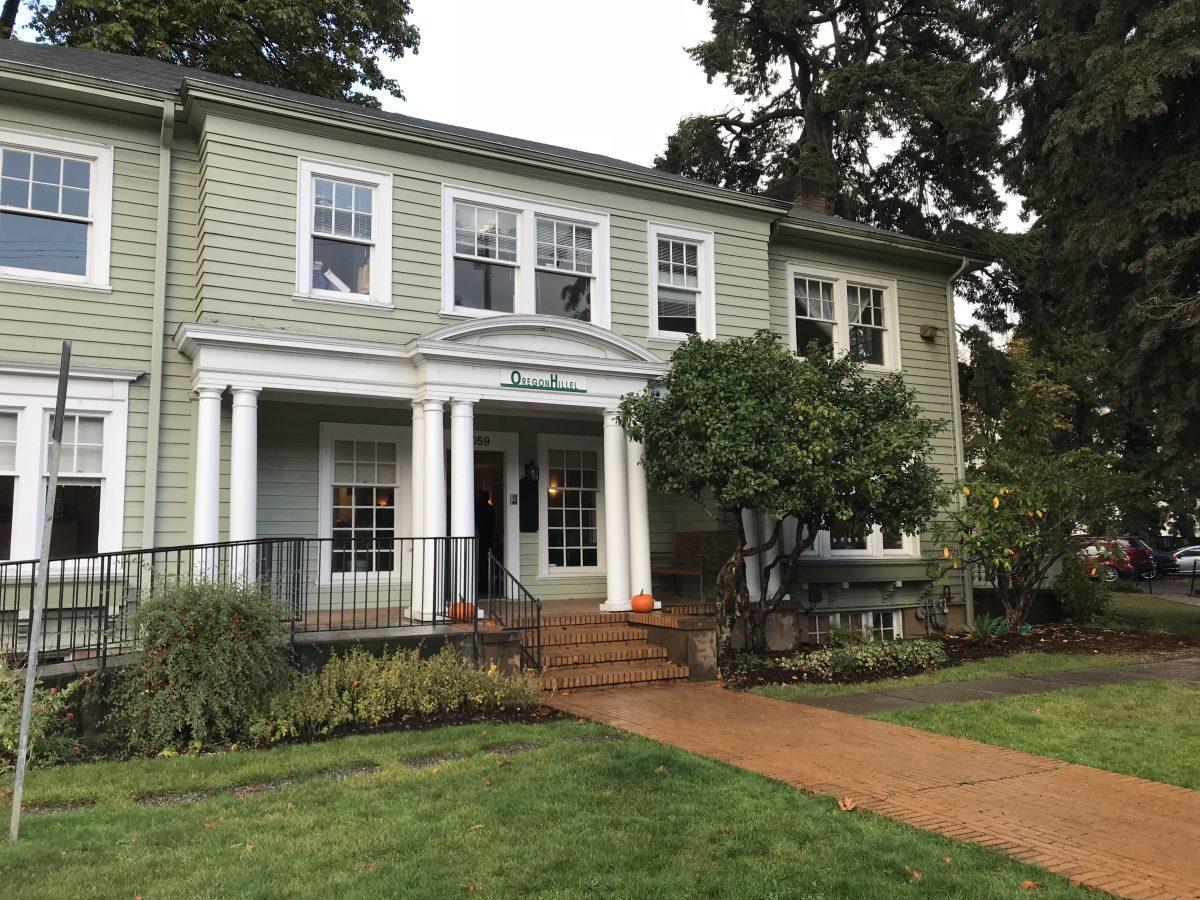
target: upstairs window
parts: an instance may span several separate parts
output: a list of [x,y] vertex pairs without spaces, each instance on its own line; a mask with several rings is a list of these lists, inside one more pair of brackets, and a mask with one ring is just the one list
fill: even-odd
[[302,161],[298,206],[297,295],[303,298],[382,304],[390,304],[390,222],[391,176],[308,161]]
[[919,541],[915,536],[883,531],[878,525],[868,528],[841,521],[832,523],[828,531],[819,533],[816,548],[821,555],[834,557],[843,556],[876,557],[917,555]]
[[497,196],[448,186],[443,191],[443,314],[462,316],[481,316],[510,313],[536,314],[575,319],[609,327],[608,278],[608,217],[602,214],[550,206],[536,201]]
[[708,338],[715,338],[715,307],[713,285],[712,233],[650,223],[650,337],[669,340],[682,340],[693,333]]
[[900,368],[900,350],[895,283],[828,272],[793,265],[789,267],[788,290],[792,314],[788,320],[792,350],[803,357],[812,344],[846,354],[873,370],[895,370]]
[[107,287],[108,265],[112,151],[76,143],[0,131],[0,276]]

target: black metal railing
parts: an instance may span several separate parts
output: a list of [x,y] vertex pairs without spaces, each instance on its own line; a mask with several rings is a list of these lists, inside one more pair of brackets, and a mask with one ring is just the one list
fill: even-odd
[[[48,595],[39,652],[44,662],[98,658],[133,648],[130,616],[152,592],[174,584],[253,583],[277,601],[294,632],[312,632],[411,627],[454,622],[465,623],[464,612],[476,593],[476,542],[474,538],[341,537],[337,538],[265,538],[256,540],[123,551],[54,560],[49,565]],[[29,619],[38,560],[0,562],[0,659],[19,665],[29,648]]]
[[542,667],[542,605],[500,561],[490,550],[487,560],[487,585],[486,596],[481,599],[481,607],[485,612],[485,617],[505,629],[514,629],[521,632],[522,659],[524,665],[540,671]]

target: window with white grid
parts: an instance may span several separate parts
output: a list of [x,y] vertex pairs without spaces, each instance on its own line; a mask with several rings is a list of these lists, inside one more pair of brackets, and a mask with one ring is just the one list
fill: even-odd
[[317,162],[302,161],[299,203],[298,293],[301,297],[362,303],[390,303],[390,214],[391,180],[389,175],[356,170]]
[[885,316],[884,289],[854,284],[848,284],[846,289],[849,325],[849,348],[851,356],[860,362],[881,366],[885,363],[885,342],[887,329]]
[[0,275],[107,287],[108,278],[112,163],[112,149],[0,129]]
[[590,225],[538,216],[536,220],[536,313],[590,321],[593,277],[593,229]]
[[657,289],[657,329],[662,332],[689,334],[697,332],[697,312],[701,286],[699,262],[700,246],[697,242],[661,236],[658,240]]
[[60,478],[80,477],[103,478],[103,455],[104,421],[103,417],[68,413],[64,416],[61,445],[60,466]]
[[64,417],[60,452],[59,479],[56,494],[51,543],[51,557],[60,558],[98,553],[102,494],[104,489],[104,417],[67,413]]
[[333,573],[364,573],[394,570],[396,564],[394,541],[396,534],[397,444],[393,441],[355,440],[334,439],[332,448],[331,521],[331,564]]
[[549,569],[592,568],[599,565],[599,455],[595,450],[556,448],[547,449],[548,464],[546,497],[547,515],[547,561]]
[[797,275],[793,280],[796,345],[796,352],[802,356],[806,354],[811,343],[815,342],[820,347],[832,349],[837,322],[834,301],[834,282]]
[[518,244],[518,214],[512,211],[465,202],[454,202],[454,301],[457,308],[502,312],[514,312],[516,299]]

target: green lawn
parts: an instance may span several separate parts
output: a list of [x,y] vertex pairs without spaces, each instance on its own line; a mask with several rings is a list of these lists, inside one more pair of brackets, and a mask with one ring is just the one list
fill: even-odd
[[983,659],[918,675],[857,684],[817,684],[767,685],[751,688],[753,693],[784,700],[799,701],[815,697],[854,694],[919,685],[938,684],[1001,676],[1035,675],[1132,664],[1140,661],[1138,656],[1107,654],[1058,654],[1030,652],[1006,656]]
[[1168,682],[1145,682],[1082,688],[989,701],[937,705],[921,709],[880,714],[876,718],[1180,786],[1200,790],[1200,689],[1193,685]]
[[1188,636],[1200,636],[1200,606],[1153,595],[1118,592],[1111,592],[1111,601],[1108,613],[1109,617],[1122,624]]
[[[303,896],[686,897],[1020,897],[1026,878],[1043,883],[1039,896],[1089,896],[1061,879],[972,845],[958,844],[869,814],[840,812],[830,798],[812,798],[776,782],[629,735],[606,743],[579,741],[585,735],[613,734],[598,726],[560,722],[541,726],[475,726],[341,739],[321,744],[207,756],[88,765],[33,772],[27,797],[30,804],[96,803],[95,807],[28,816],[19,845],[0,845],[0,879],[6,895],[26,897]],[[133,798],[163,792],[211,792],[209,798],[159,806],[136,805]],[[234,796],[231,787],[286,778],[295,782],[276,790]],[[333,781],[318,774],[353,766],[377,766],[378,770]],[[533,741],[538,748],[504,755],[482,752],[499,744]],[[415,768],[405,760],[453,753],[463,757]]]

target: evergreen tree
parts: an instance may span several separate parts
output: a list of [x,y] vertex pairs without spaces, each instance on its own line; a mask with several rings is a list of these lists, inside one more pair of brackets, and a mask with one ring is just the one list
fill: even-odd
[[409,0],[173,0],[61,0],[46,2],[31,1],[32,27],[39,39],[55,44],[146,57],[324,97],[377,107],[380,102],[367,91],[384,91],[401,98],[398,83],[384,74],[378,57],[396,58],[418,48],[418,30],[406,20],[412,14]]

